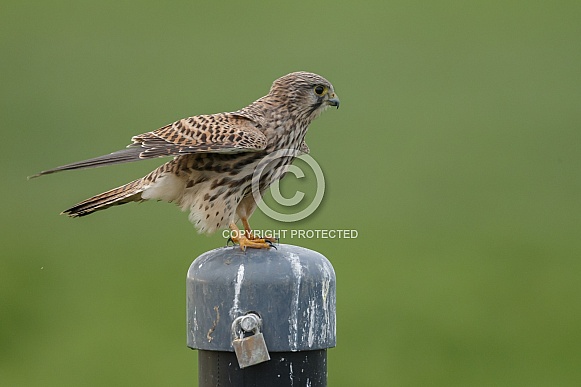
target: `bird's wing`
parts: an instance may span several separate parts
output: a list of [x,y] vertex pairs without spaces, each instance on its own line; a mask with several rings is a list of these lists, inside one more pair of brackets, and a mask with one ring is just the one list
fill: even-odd
[[266,136],[257,128],[256,123],[245,117],[225,113],[221,114],[196,116],[174,122],[155,131],[142,134],[132,138],[133,143],[128,148],[141,148],[140,159],[168,156],[175,156],[192,153],[235,153],[264,150],[267,144]]
[[259,151],[266,148],[267,140],[263,133],[258,129],[259,125],[248,118],[239,115],[228,113],[222,113],[213,115],[202,115],[180,120],[154,131],[145,133],[132,138],[133,143],[125,149],[109,154],[86,160],[65,165],[52,169],[43,171],[28,178],[32,178],[65,170],[79,169],[103,166],[160,157],[169,157],[197,153],[235,153]]

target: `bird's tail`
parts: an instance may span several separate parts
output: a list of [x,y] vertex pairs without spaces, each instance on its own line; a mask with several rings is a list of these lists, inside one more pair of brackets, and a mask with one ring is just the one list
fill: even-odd
[[62,212],[62,214],[65,214],[71,217],[78,217],[88,215],[96,211],[105,209],[115,205],[119,205],[131,202],[143,200],[141,196],[142,193],[149,185],[145,178],[141,178],[119,187],[110,190],[85,200]]

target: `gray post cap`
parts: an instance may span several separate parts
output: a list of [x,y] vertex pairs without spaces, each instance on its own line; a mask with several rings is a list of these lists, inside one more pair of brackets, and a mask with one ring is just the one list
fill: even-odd
[[238,246],[215,249],[199,256],[190,266],[187,277],[187,346],[194,349],[221,351],[233,351],[231,326],[234,319],[249,312],[257,313],[262,319],[261,329],[269,351],[278,352],[316,350],[334,347],[336,342],[336,293],[334,269],[329,261],[320,253],[301,247],[281,244],[268,250],[248,248],[244,253]]

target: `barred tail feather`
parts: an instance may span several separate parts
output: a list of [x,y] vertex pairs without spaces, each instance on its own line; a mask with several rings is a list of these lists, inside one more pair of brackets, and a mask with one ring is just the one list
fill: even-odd
[[85,200],[64,211],[60,214],[65,214],[71,217],[79,217],[91,214],[91,213],[108,208],[114,205],[119,205],[131,202],[138,202],[143,200],[141,196],[142,192],[147,188],[148,184],[142,179],[138,179],[136,180],[124,185],[105,192]]

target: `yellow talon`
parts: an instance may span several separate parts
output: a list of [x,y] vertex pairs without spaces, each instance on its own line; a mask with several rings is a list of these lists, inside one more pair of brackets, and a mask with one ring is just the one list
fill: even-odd
[[[272,246],[272,241],[268,238],[258,238],[253,235],[250,230],[246,230],[243,236],[238,227],[234,223],[230,223],[230,228],[233,232],[233,236],[230,238],[233,242],[239,245],[242,251],[245,251],[247,247],[253,248],[268,249]],[[245,226],[249,224],[246,219],[243,219],[243,223],[245,223]]]

